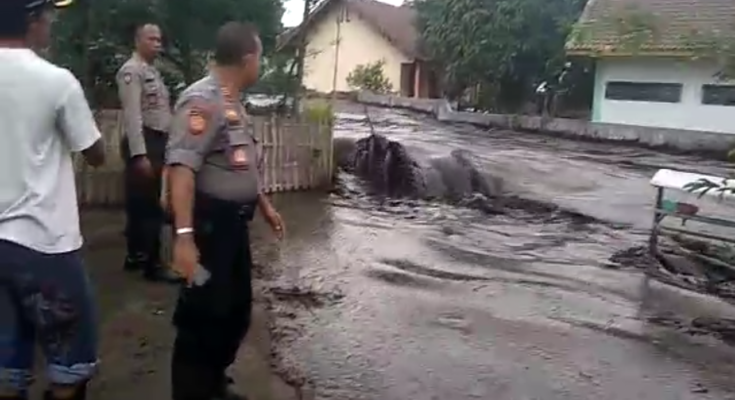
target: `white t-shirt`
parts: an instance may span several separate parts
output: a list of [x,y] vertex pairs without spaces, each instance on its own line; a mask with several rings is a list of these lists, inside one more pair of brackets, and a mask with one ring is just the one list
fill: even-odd
[[0,238],[46,253],[63,253],[79,249],[82,245],[74,174],[71,154],[91,147],[101,136],[79,82],[69,70],[51,64],[28,49],[0,48]]

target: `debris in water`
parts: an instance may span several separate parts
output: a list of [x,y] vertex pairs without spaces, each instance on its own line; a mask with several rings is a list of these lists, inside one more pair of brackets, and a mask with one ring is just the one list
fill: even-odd
[[694,386],[691,390],[692,393],[699,394],[704,394],[709,392],[709,390],[701,384],[698,383],[694,385]]

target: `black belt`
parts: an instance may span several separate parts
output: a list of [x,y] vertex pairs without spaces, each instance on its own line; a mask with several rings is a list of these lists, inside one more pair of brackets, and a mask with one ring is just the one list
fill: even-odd
[[220,199],[205,193],[197,192],[195,199],[195,209],[206,214],[226,217],[228,216],[232,217],[236,216],[240,219],[248,221],[253,219],[257,205],[257,201],[255,201],[244,203]]
[[146,132],[150,132],[162,135],[166,135],[168,134],[166,131],[158,129],[150,128],[152,127],[143,126],[143,131]]

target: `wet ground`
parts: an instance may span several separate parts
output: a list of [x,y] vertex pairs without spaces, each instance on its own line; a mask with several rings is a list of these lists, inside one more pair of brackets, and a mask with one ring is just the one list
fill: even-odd
[[[94,400],[159,400],[170,399],[169,388],[169,368],[173,331],[170,322],[176,295],[176,288],[166,285],[156,285],[146,282],[137,274],[123,272],[121,262],[124,256],[123,225],[123,213],[115,210],[106,211],[85,211],[82,215],[82,223],[85,239],[85,261],[95,287],[100,312],[101,362],[100,370],[91,387],[90,398]],[[270,340],[263,296],[258,295],[249,339],[242,349],[238,363],[233,368],[233,376],[237,378],[237,386],[255,399],[270,400],[294,400],[294,390],[271,372]]]
[[[503,178],[507,194],[526,199],[496,215],[435,203],[370,198],[355,177],[340,175],[339,194],[294,194],[275,199],[288,225],[287,240],[277,245],[257,220],[253,233],[259,293],[254,326],[233,373],[239,385],[255,399],[423,400],[438,399],[546,400],[563,399],[651,400],[735,399],[735,348],[728,345],[727,318],[735,318],[735,308],[721,300],[647,279],[635,263],[616,263],[609,258],[620,251],[645,244],[654,194],[647,182],[657,169],[665,167],[723,175],[728,171],[723,163],[599,143],[583,143],[504,131],[486,132],[470,126],[439,124],[427,117],[395,110],[368,109],[376,131],[403,142],[417,158],[446,155],[454,148],[472,149],[485,172]],[[149,285],[119,269],[122,256],[121,213],[98,211],[84,213],[89,267],[98,289],[102,312],[102,371],[92,388],[93,400],[168,399],[168,364],[172,332],[169,321],[175,293],[172,288]],[[370,133],[363,106],[343,106],[336,128],[338,136],[360,137]],[[710,201],[706,209],[718,215],[729,212],[724,205]],[[640,258],[636,251],[624,253],[623,261]],[[715,331],[713,320],[725,327]]]
[[[281,207],[291,228],[286,243],[271,249],[268,259],[278,363],[293,382],[303,383],[305,396],[323,399],[494,399],[735,399],[735,350],[724,342],[728,338],[699,322],[735,318],[735,308],[720,300],[650,280],[636,267],[610,262],[613,253],[645,244],[654,193],[647,181],[659,167],[723,175],[728,172],[724,164],[699,158],[596,143],[584,143],[505,131],[488,132],[469,126],[439,124],[427,117],[395,110],[368,109],[375,131],[404,143],[417,158],[446,155],[454,148],[472,149],[484,171],[504,179],[506,193],[530,200],[526,207],[514,207],[496,216],[446,205],[406,201],[381,201],[366,195],[359,182],[348,176],[340,176],[341,195],[282,198]],[[345,106],[337,121],[337,136],[361,137],[370,133],[363,106]],[[704,208],[716,214],[728,213],[725,206],[712,201]]]

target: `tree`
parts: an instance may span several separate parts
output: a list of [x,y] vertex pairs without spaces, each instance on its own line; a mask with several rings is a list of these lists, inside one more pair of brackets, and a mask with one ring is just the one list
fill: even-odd
[[54,40],[50,57],[56,62],[71,69],[83,83],[91,101],[97,106],[106,106],[115,101],[114,74],[131,52],[134,26],[142,22],[152,22],[161,25],[164,35],[163,73],[168,82],[175,87],[191,82],[203,74],[207,61],[207,56],[212,47],[216,31],[223,23],[234,20],[253,22],[259,29],[266,56],[274,47],[277,34],[282,30],[283,0],[209,0],[205,2],[193,0],[78,0],[74,7],[64,11],[55,27]]
[[418,26],[423,47],[433,61],[439,64],[445,75],[445,90],[448,97],[457,98],[469,87],[480,87],[485,108],[495,108],[516,109],[533,94],[535,85],[542,81],[552,80],[561,73],[565,62],[564,44],[573,24],[577,19],[584,5],[585,0],[416,0],[414,4],[418,12]]
[[299,84],[295,70],[297,66],[297,60],[293,53],[283,51],[266,57],[261,64],[261,76],[258,83],[253,87],[249,89],[250,92],[267,94],[272,95],[293,95],[299,90]]
[[392,91],[392,84],[386,76],[385,78],[384,70],[385,60],[380,60],[372,63],[357,65],[354,70],[350,72],[346,79],[349,86],[355,90],[364,90],[371,91],[375,93],[387,93]]

